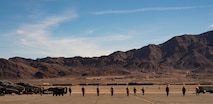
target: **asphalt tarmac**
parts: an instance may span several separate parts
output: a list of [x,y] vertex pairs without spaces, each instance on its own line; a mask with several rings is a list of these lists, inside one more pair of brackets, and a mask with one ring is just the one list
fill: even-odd
[[96,93],[86,93],[85,96],[82,96],[81,93],[75,93],[71,94],[71,96],[67,94],[63,96],[52,96],[51,94],[39,95],[10,95],[0,96],[0,104],[213,104],[213,94],[205,93],[207,94],[201,94],[197,96],[193,93],[188,93],[184,96],[180,93],[170,93],[169,96],[166,96],[166,93],[145,93],[145,95],[140,94],[142,93],[137,93],[135,97],[132,93],[128,96],[127,97],[125,92],[123,93],[115,93],[114,96],[111,96],[110,93],[100,93],[100,96],[97,96]]

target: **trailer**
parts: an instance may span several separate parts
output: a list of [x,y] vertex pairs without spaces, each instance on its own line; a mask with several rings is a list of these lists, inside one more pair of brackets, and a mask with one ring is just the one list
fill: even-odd
[[203,84],[202,86],[198,86],[199,92],[200,93],[207,93],[205,92],[213,93],[213,85],[206,85],[204,86]]

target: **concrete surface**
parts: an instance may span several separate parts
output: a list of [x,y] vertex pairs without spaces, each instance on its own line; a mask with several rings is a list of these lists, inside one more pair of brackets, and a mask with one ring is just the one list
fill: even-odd
[[182,96],[182,94],[180,93],[172,93],[167,97],[165,93],[145,93],[145,95],[140,94],[142,93],[137,93],[135,97],[131,92],[130,96],[126,96],[125,92],[121,93],[115,93],[114,96],[110,96],[110,93],[101,93],[100,96],[96,96],[96,93],[86,93],[85,96],[82,96],[81,93],[73,93],[70,97],[69,93],[63,96],[59,96],[45,95],[39,96],[41,95],[10,95],[0,96],[0,104],[213,104],[213,94],[205,93],[207,94],[201,94],[198,96],[192,93],[186,93],[186,96]]

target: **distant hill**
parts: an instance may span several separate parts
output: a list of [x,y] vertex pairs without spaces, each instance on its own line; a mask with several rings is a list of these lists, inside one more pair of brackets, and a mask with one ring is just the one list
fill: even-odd
[[198,35],[194,35],[186,34],[181,36],[177,36],[172,38],[164,43],[157,45],[151,44],[146,46],[139,49],[133,49],[125,52],[119,51],[113,53],[107,56],[95,57],[76,57],[66,58],[62,57],[54,58],[48,57],[34,60],[18,57],[14,57],[7,60],[5,59],[0,59],[0,78],[22,78],[26,79],[35,78],[48,78],[70,76],[92,76],[115,75],[131,75],[135,71],[146,73],[154,72],[158,73],[162,73],[168,70],[189,70],[195,73],[213,73],[213,31],[209,31]]

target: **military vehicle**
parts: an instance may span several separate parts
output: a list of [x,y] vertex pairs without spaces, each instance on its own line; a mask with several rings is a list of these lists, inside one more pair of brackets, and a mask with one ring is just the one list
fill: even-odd
[[54,95],[59,96],[61,96],[59,95],[65,96],[63,95],[67,93],[67,88],[65,87],[52,87],[47,89],[49,90],[47,91],[52,91],[53,96],[56,96]]
[[203,86],[198,86],[199,92],[200,93],[207,93],[205,92],[213,93],[213,85],[207,85]]
[[0,80],[1,91],[5,93],[3,94],[12,94],[13,93],[18,94],[22,94],[25,89],[24,87],[13,83],[9,81],[5,81],[4,79],[4,81]]

